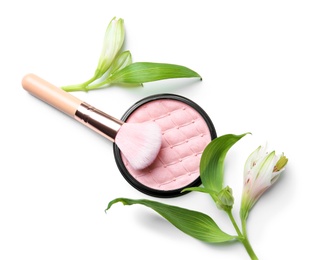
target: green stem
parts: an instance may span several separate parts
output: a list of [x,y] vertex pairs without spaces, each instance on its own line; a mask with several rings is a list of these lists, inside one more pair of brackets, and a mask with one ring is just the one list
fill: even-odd
[[242,228],[243,234],[246,238],[247,236],[247,229],[246,220],[242,218],[241,221]]
[[96,80],[96,78],[94,75],[92,78],[80,84],[71,85],[60,87],[67,92],[78,91],[87,91],[87,86],[92,82]]
[[107,80],[102,81],[102,82],[87,86],[86,89],[87,90],[92,90],[101,88],[106,86],[111,83],[106,79]]
[[243,237],[243,236],[235,220],[231,211],[232,210],[228,211],[227,212],[227,213],[237,233],[239,237]]
[[252,260],[258,260],[258,258],[255,253],[247,237],[243,237],[245,238],[241,241],[250,257],[251,257]]
[[235,220],[231,211],[231,210],[227,211],[226,211],[236,231],[238,235],[238,239],[244,246],[248,254],[252,260],[258,260],[258,258],[255,253],[251,245],[247,236],[246,221],[244,220],[242,220],[242,233],[240,230]]

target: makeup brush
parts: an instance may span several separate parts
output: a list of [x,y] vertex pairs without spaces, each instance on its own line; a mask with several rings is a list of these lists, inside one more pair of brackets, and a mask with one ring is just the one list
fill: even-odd
[[116,144],[133,168],[137,170],[146,168],[148,166],[154,161],[161,147],[162,136],[161,129],[155,122],[133,123],[126,123],[111,116],[78,99],[78,98],[53,85],[41,78],[33,74],[27,74],[22,80],[22,85],[24,89],[33,95],[70,116],[108,139]]

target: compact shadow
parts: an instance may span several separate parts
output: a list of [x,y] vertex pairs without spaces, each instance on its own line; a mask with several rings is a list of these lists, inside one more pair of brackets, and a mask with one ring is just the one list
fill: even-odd
[[199,169],[200,160],[202,152],[212,139],[217,137],[214,125],[209,117],[201,107],[192,101],[185,97],[173,94],[160,94],[147,97],[139,101],[127,110],[121,119],[126,122],[131,123],[139,123],[147,121],[154,121],[159,125],[162,131],[162,146],[158,155],[154,162],[148,167],[142,170],[134,170],[114,143],[114,156],[118,167],[121,173],[128,182],[136,189],[150,196],[166,198],[173,197],[182,195],[181,191],[186,187],[199,186],[201,183]]

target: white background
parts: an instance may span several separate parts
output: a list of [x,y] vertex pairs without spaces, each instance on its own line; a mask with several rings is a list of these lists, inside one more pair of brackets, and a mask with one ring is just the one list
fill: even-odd
[[290,161],[282,177],[261,199],[253,209],[248,220],[248,231],[251,242],[259,259],[319,259],[318,244],[318,137],[319,5],[318,1],[200,1],[138,1],[35,1],[13,1],[0,2],[1,133],[0,138],[0,260],[34,259],[154,259],[199,259],[203,257],[214,259],[250,259],[241,244],[209,245],[189,237],[172,226],[147,207],[116,204],[106,215],[104,211],[109,201],[118,197],[146,198],[201,211],[210,215],[223,230],[231,234],[236,234],[226,215],[218,210],[206,194],[192,193],[177,198],[163,199],[152,198],[137,191],[127,183],[118,170],[113,157],[112,143],[63,114],[25,92],[21,86],[21,78],[30,71],[58,86],[79,83],[91,77],[97,64],[106,26],[115,15],[125,20],[126,38],[125,48],[131,51],[134,61],[167,62],[186,66],[200,73],[204,80],[169,80],[146,84],[142,87],[129,89],[117,86],[87,93],[77,92],[73,94],[119,119],[132,104],[148,95],[167,92],[182,95],[195,101],[209,114],[219,135],[252,132],[234,146],[227,155],[225,169],[225,185],[231,186],[235,197],[234,214],[237,221],[242,187],[242,171],[246,158],[257,146],[267,144],[279,154],[283,151]]

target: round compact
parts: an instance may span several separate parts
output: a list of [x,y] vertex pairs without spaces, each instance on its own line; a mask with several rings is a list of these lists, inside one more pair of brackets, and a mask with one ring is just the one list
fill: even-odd
[[147,121],[151,121],[155,122],[160,126],[162,133],[162,145],[157,157],[153,163],[143,170],[136,170],[132,168],[115,143],[114,146],[114,154],[117,165],[124,178],[136,189],[148,195],[156,197],[174,197],[182,195],[181,191],[188,187],[198,186],[201,184],[199,168],[201,155],[205,148],[217,135],[212,121],[202,108],[192,101],[184,97],[173,94],[160,94],[147,97],[141,100],[128,109],[121,119],[125,122],[130,123],[141,123]]

